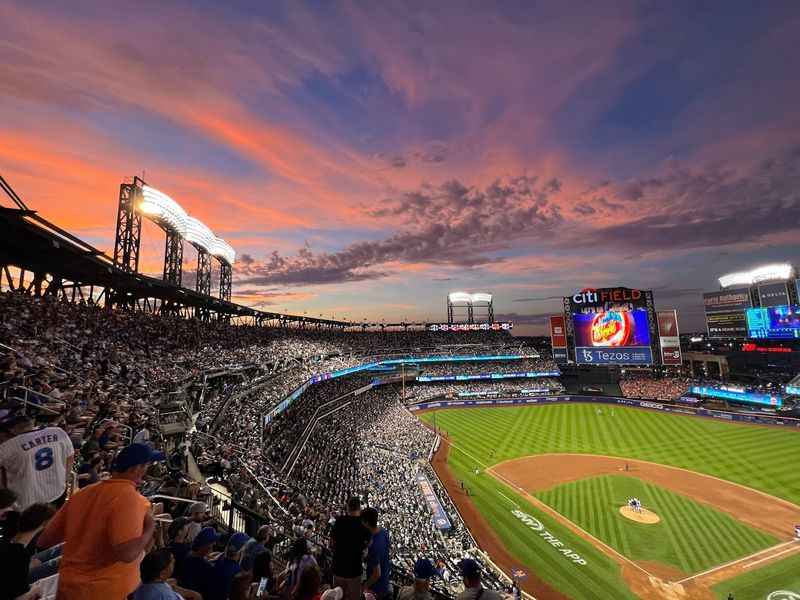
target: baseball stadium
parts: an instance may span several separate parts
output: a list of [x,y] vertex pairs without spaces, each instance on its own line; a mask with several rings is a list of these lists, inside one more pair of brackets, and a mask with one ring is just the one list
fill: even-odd
[[437,0],[104,1],[44,2],[1,0],[0,79],[0,600],[800,600],[800,88],[796,60],[800,26],[799,0],[695,2],[549,0],[477,2]]

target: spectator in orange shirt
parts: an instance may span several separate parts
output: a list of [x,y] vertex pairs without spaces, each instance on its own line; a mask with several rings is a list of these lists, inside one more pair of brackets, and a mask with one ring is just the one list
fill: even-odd
[[74,494],[55,516],[39,538],[38,545],[45,548],[64,542],[64,549],[59,571],[59,584],[57,600],[124,600],[140,584],[139,564],[154,532],[155,522],[150,510],[150,502],[137,491],[151,463],[164,460],[163,453],[153,451],[145,444],[132,444],[119,452],[112,464],[110,479],[88,486]]

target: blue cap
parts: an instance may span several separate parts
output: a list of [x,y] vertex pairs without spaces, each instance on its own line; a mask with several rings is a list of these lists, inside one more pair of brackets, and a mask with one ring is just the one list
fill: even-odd
[[435,575],[435,570],[434,566],[430,560],[425,558],[420,558],[415,562],[414,569],[414,575],[416,579],[426,580],[431,578]]
[[145,444],[139,443],[134,443],[124,448],[117,454],[112,463],[111,470],[118,472],[122,472],[136,466],[165,460],[165,455],[161,452],[155,451]]
[[219,536],[214,528],[210,527],[206,527],[201,530],[194,539],[192,543],[192,548],[197,549],[201,547],[213,544],[219,539]]
[[475,560],[468,558],[462,560],[458,563],[458,567],[460,572],[463,577],[470,579],[480,578],[480,566]]
[[250,540],[250,536],[244,533],[236,533],[231,536],[228,542],[227,548],[232,550],[237,551],[241,550]]

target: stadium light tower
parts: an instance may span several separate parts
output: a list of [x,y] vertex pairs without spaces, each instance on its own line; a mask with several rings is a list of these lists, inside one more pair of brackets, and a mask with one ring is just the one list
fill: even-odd
[[485,322],[490,323],[494,323],[493,304],[492,294],[481,292],[472,294],[465,292],[451,292],[447,298],[447,315],[448,323],[452,324],[457,322],[459,312],[463,313],[466,309],[466,322],[471,324],[475,323],[475,315],[476,311],[485,315]]
[[120,187],[113,262],[122,270],[129,273],[138,273],[142,222],[142,215],[136,208],[137,203],[141,200],[144,183],[140,178],[134,176],[133,183],[122,183]]

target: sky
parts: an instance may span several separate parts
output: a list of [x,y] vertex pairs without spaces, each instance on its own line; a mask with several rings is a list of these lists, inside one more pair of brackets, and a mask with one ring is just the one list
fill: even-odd
[[[52,2],[5,0],[0,6],[0,172],[32,209],[107,252],[112,252],[119,184],[137,175],[170,196],[236,248],[233,300],[272,311],[369,321],[445,320],[448,291],[492,292],[496,318],[513,321],[518,334],[544,334],[547,316],[559,311],[561,297],[586,287],[623,286],[653,290],[658,309],[677,308],[682,331],[703,329],[701,292],[716,289],[717,276],[772,261],[800,262],[796,233],[800,214],[800,85],[796,67],[800,6],[796,1],[579,2],[575,1],[421,2]],[[145,225],[142,271],[160,275],[164,238],[155,224]],[[185,280],[191,282],[196,254],[186,247]]]

